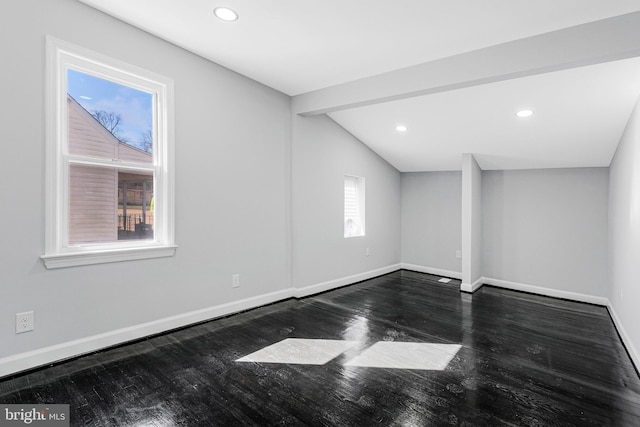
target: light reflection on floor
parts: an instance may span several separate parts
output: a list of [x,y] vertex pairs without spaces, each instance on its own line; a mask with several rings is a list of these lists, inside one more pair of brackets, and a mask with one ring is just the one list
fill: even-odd
[[408,342],[396,342],[380,341],[365,350],[359,355],[344,364],[347,366],[370,367],[382,368],[428,370],[444,370],[456,354],[462,345],[454,344],[422,343]]
[[269,346],[236,360],[236,362],[251,362],[274,363],[323,365],[359,343],[356,341],[332,340],[320,339],[301,339],[289,338]]
[[[454,344],[379,341],[364,350],[358,355],[343,364],[349,367],[366,367],[400,369],[433,370],[444,370],[462,346]],[[335,358],[358,344],[358,341],[315,339],[301,339],[289,338],[269,346],[236,360],[236,362],[247,362],[322,365]]]

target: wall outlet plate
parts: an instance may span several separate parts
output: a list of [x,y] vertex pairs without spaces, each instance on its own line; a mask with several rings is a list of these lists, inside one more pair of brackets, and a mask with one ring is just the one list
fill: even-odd
[[28,312],[18,313],[16,315],[16,334],[22,333],[34,330],[34,314],[33,310]]
[[232,287],[235,288],[239,287],[240,285],[240,276],[239,274],[236,274],[232,275]]

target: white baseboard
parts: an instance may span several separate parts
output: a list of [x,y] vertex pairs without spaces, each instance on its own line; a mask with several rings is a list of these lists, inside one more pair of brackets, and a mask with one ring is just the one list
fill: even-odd
[[401,264],[394,264],[389,266],[337,279],[321,283],[302,287],[297,287],[293,288],[293,297],[300,298],[327,291],[358,282],[369,279],[399,270],[401,268]]
[[207,308],[165,318],[80,339],[10,356],[0,359],[0,378],[5,376],[78,356],[163,332],[235,313],[290,298],[294,296],[291,288],[283,290]]
[[608,306],[608,299],[604,297],[600,297],[586,294],[572,292],[554,289],[519,283],[503,280],[483,277],[482,279],[484,284],[491,285],[497,287],[519,291],[527,292],[540,295],[558,298],[604,306]]
[[462,279],[462,274],[459,272],[441,269],[425,266],[406,263],[401,263],[400,268],[408,270],[440,276],[457,279]]
[[482,287],[485,282],[484,281],[484,277],[481,277],[471,284],[462,282],[459,289],[463,292],[472,293],[476,291],[481,287]]
[[[532,293],[540,295],[593,304],[607,307],[613,321],[614,325],[626,349],[637,372],[640,372],[640,354],[633,344],[627,333],[614,308],[608,298],[541,287],[497,279],[482,277],[472,285],[461,283],[461,291],[466,292],[473,292],[484,284],[490,285],[501,288]],[[480,286],[474,286],[480,282]]]
[[540,295],[599,305],[607,308],[613,321],[615,327],[626,349],[637,372],[640,372],[640,354],[633,344],[613,306],[608,298],[547,288],[529,285],[502,280],[482,277],[484,284],[507,289],[532,293]]
[[302,288],[289,288],[262,295],[173,316],[100,334],[5,357],[0,359],[0,378],[23,371],[43,366],[149,336],[239,312],[294,297],[299,298],[333,289],[392,272],[400,269],[400,263],[390,266]]
[[[401,263],[342,278],[300,288],[291,288],[165,318],[154,321],[43,348],[6,357],[0,359],[0,378],[23,371],[60,361],[170,330],[213,319],[294,297],[299,298],[330,290],[386,274],[400,269],[404,269],[453,278],[460,279],[461,273],[410,264]],[[615,325],[636,367],[640,367],[640,356],[631,342],[614,309],[607,298],[540,287],[502,280],[482,277],[470,285],[461,284],[461,291],[473,292],[485,284],[503,288],[600,305],[608,307]]]
[[640,372],[640,354],[633,344],[614,308],[610,301],[608,300],[607,308],[610,314],[616,328],[626,349],[630,356],[631,360],[635,367],[637,372]]

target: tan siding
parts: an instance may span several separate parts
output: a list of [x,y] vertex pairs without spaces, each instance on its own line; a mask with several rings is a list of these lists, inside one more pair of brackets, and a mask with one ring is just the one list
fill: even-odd
[[121,143],[120,142],[118,150],[118,159],[125,161],[131,161],[143,163],[152,163],[152,155],[142,150],[137,149],[131,146]]
[[68,135],[69,153],[79,155],[85,155],[95,157],[112,159],[116,157],[116,147],[119,141],[109,132],[89,113],[76,102],[68,97]]
[[117,240],[117,171],[113,169],[80,165],[70,165],[70,200],[69,223],[69,240],[71,244],[98,242],[111,242]]

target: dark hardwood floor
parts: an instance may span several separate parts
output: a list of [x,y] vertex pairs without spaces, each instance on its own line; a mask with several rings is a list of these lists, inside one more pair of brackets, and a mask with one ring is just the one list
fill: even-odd
[[[474,426],[640,426],[640,381],[605,308],[484,286],[473,295],[460,293],[458,280],[445,285],[437,282],[438,277],[401,270],[381,277],[298,301],[290,300],[83,357],[40,370],[0,381],[0,403],[69,403],[72,426],[225,426],[244,425],[413,426],[457,425]],[[428,370],[350,366],[344,365],[378,342],[461,344],[460,349],[444,370]],[[236,362],[240,358],[288,338],[340,340],[353,342],[350,348],[323,365],[250,362]],[[398,350],[398,361],[410,355]]]

